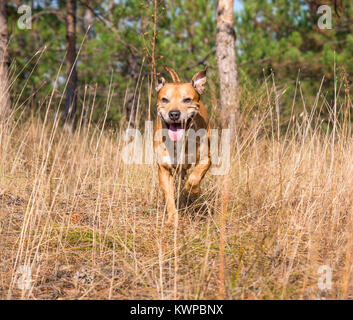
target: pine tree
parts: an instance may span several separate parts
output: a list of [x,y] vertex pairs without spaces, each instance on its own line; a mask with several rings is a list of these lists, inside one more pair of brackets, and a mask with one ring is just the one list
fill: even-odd
[[8,29],[7,6],[7,1],[1,1],[0,4],[0,121],[4,122],[9,113],[10,105],[10,100],[8,90],[9,92],[8,67],[9,60],[8,51]]
[[65,113],[64,113],[66,125],[73,126],[73,122],[76,110],[77,100],[77,85],[78,77],[76,67],[76,4],[76,0],[67,0],[66,28],[66,76],[67,86],[66,90]]
[[235,126],[240,124],[240,113],[238,101],[239,97],[238,73],[236,61],[235,41],[235,37],[233,12],[234,0],[219,0],[217,11],[217,58],[220,81],[220,100],[221,112],[222,126],[231,128],[232,134],[234,134]]

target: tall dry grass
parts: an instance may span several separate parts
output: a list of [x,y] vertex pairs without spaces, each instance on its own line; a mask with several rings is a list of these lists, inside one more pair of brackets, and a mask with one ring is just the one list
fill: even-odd
[[[219,236],[223,178],[207,174],[202,186],[203,193],[196,202],[180,209],[180,219],[176,230],[164,224],[165,208],[158,182],[155,165],[127,165],[122,161],[121,152],[123,144],[121,132],[104,131],[90,122],[89,111],[84,125],[80,123],[74,134],[60,128],[58,111],[49,102],[44,120],[34,116],[24,121],[10,118],[0,131],[0,299],[215,299],[219,294]],[[335,107],[318,98],[312,106],[305,105],[299,83],[293,105],[303,104],[303,111],[299,117],[293,112],[286,130],[281,130],[280,93],[273,79],[264,85],[264,92],[250,96],[244,110],[260,104],[260,111],[251,111],[251,118],[244,118],[245,128],[233,148],[229,178],[230,189],[228,207],[224,208],[226,225],[224,229],[224,295],[226,299],[290,299],[353,298],[351,273],[352,265],[353,142],[348,121],[338,116],[351,108],[347,93],[344,101],[335,100]],[[332,269],[332,287],[322,291],[318,286],[319,268],[324,265]],[[326,128],[316,112],[325,107],[330,111],[330,131]],[[85,99],[87,110],[93,110],[93,97]]]

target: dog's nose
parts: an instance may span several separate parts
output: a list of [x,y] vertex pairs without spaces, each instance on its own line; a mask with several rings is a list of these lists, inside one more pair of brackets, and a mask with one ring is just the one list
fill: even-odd
[[181,112],[178,110],[173,110],[169,112],[169,118],[173,121],[177,121],[180,117]]

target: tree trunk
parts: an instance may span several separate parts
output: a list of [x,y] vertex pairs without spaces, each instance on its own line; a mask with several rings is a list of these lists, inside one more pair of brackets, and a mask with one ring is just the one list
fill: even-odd
[[66,91],[65,114],[65,123],[72,126],[76,110],[77,100],[77,82],[76,57],[76,0],[67,0],[66,30],[66,64],[67,86]]
[[126,118],[128,123],[128,127],[131,128],[135,128],[136,126],[136,114],[137,100],[138,100],[136,96],[137,90],[136,86],[138,85],[138,78],[139,74],[138,69],[138,58],[135,54],[131,53],[130,53],[127,59],[128,61],[127,72],[135,85],[135,87],[134,87],[128,91],[126,98]]
[[216,53],[220,80],[220,108],[222,127],[231,129],[232,135],[233,136],[240,123],[239,97],[238,76],[236,61],[235,38],[233,10],[234,0],[218,0],[217,17]]
[[0,3],[0,122],[6,121],[7,116],[9,115],[10,107],[9,85],[8,74],[9,57],[8,54],[8,30],[7,7],[7,1],[1,0]]

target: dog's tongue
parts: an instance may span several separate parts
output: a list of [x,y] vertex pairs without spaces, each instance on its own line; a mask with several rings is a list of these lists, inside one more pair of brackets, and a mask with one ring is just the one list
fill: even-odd
[[175,142],[176,141],[178,141],[182,139],[184,132],[184,128],[182,128],[181,124],[175,123],[177,124],[171,124],[169,125],[168,134],[170,139]]

